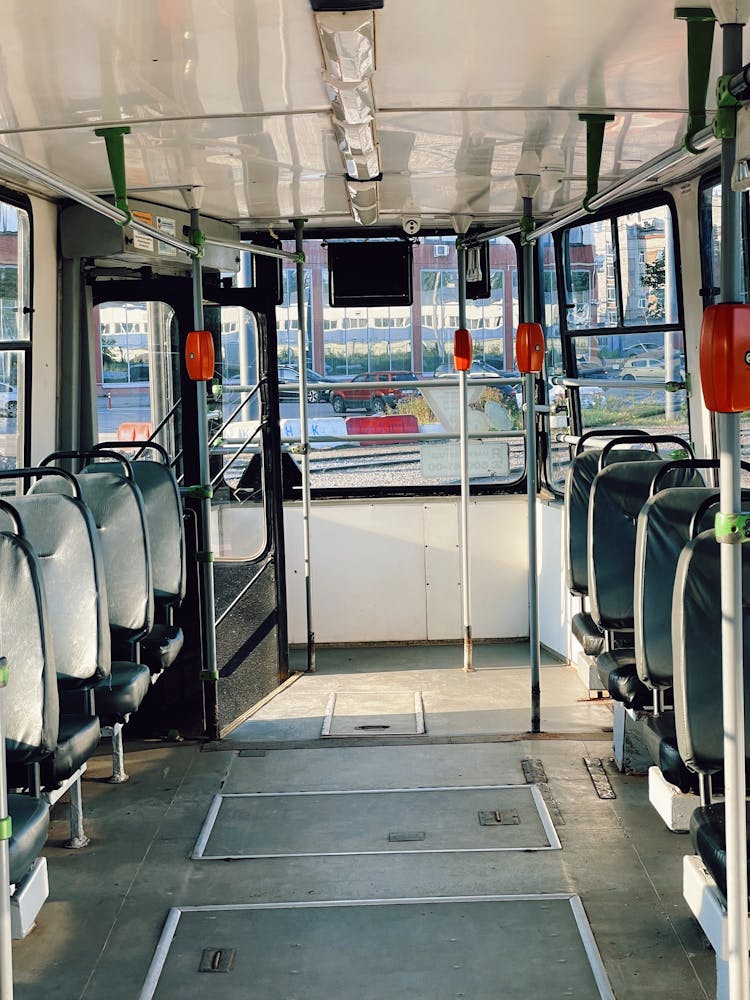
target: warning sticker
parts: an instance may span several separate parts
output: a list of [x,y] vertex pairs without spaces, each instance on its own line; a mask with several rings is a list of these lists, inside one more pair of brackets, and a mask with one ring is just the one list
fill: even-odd
[[[154,241],[152,237],[134,230],[133,233],[133,245],[135,249],[154,252]],[[151,213],[139,211],[132,211],[133,218],[149,226],[153,226],[153,217]]]
[[[172,236],[176,236],[176,224],[174,218],[157,216],[156,221],[156,228],[163,232]],[[157,241],[157,247],[158,251],[162,256],[177,256],[177,248],[161,241]]]

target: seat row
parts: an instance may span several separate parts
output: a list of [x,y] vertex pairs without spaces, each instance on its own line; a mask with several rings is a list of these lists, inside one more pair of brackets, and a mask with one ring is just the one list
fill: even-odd
[[[185,546],[179,490],[163,449],[153,446],[156,457],[132,462],[103,446],[87,453],[55,453],[36,468],[0,473],[0,477],[34,482],[26,495],[0,499],[0,652],[8,663],[8,683],[2,695],[9,810],[13,830],[10,851],[15,936],[26,934],[47,894],[45,859],[37,857],[47,835],[48,807],[68,790],[70,794],[70,847],[86,846],[80,779],[104,731],[112,736],[113,782],[126,781],[121,729],[138,708],[154,682],[179,654],[183,643],[182,630],[174,624],[174,615],[185,594]],[[73,459],[84,465],[76,476],[54,463]]]
[[[720,577],[720,547],[712,530],[720,493],[703,479],[708,470],[719,468],[714,460],[695,459],[687,442],[665,436],[648,436],[641,432],[611,431],[606,445],[591,447],[602,433],[583,436],[569,469],[565,502],[567,584],[582,604],[571,625],[586,653],[594,658],[600,679],[614,701],[615,758],[623,770],[641,771],[648,766],[650,800],[671,830],[691,832],[695,854],[685,860],[684,894],[717,953],[717,972],[723,981],[726,868],[722,791],[723,748]],[[743,592],[750,600],[750,550],[743,549]],[[750,662],[750,610],[745,628],[745,661]],[[750,698],[750,686],[746,678],[746,699]]]

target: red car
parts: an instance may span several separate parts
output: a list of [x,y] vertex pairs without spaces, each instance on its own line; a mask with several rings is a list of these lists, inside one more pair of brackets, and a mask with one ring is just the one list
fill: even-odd
[[363,383],[361,387],[343,388],[331,388],[330,401],[335,412],[341,414],[349,410],[365,410],[369,412],[385,412],[388,408],[395,409],[399,399],[413,395],[411,391],[388,385],[393,382],[416,381],[417,377],[413,372],[401,371],[387,371],[366,373],[353,377],[352,382]]

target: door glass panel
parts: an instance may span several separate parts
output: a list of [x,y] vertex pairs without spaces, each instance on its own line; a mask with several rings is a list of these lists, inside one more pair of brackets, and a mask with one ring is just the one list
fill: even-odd
[[[217,561],[245,561],[257,558],[266,547],[266,521],[263,504],[264,481],[260,434],[260,396],[258,390],[258,340],[255,316],[249,310],[235,306],[223,306],[220,311],[221,347],[220,379],[213,383],[213,400],[209,401],[210,464],[214,495],[212,506],[212,545]],[[296,431],[299,435],[298,403],[290,421],[296,416]]]
[[[160,302],[120,302],[105,303],[95,308],[94,316],[97,413],[99,440],[107,440],[149,437],[156,426],[164,420],[176,401],[175,388],[178,383],[178,358],[174,346],[177,342],[174,312],[170,306]],[[169,454],[174,454],[174,437],[171,420],[156,439],[167,448]]]
[[[0,351],[0,469],[7,470],[23,465],[22,457],[23,425],[25,412],[24,399],[24,366],[25,354],[20,351]],[[11,493],[15,492],[15,484],[12,480],[1,484],[2,492]]]

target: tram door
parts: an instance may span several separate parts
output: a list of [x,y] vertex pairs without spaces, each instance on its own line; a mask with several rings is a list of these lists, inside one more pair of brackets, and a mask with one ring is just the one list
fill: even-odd
[[167,730],[217,739],[239,724],[257,702],[288,676],[275,313],[270,298],[255,290],[204,286],[204,324],[214,335],[217,363],[215,379],[207,385],[212,498],[211,520],[218,680],[201,661],[201,629],[207,626],[197,567],[198,520],[202,516],[199,477],[196,385],[187,378],[183,364],[185,338],[193,325],[192,281],[181,277],[98,279],[93,282],[94,334],[100,345],[97,385],[98,440],[149,436],[167,447],[183,490],[188,562],[187,594],[178,618],[186,637],[183,652],[150,693],[131,729],[160,734]]

